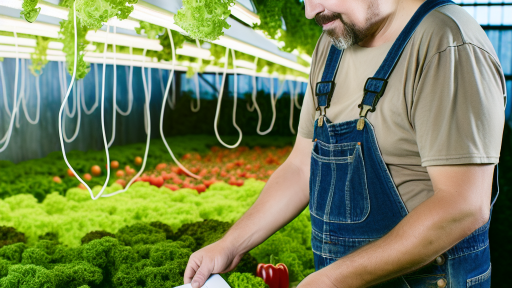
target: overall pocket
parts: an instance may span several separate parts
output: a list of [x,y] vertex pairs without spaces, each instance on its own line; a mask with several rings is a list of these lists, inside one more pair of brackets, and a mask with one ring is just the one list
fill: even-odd
[[310,193],[310,209],[313,216],[329,222],[344,223],[356,223],[364,221],[368,215],[370,210],[370,203],[367,185],[365,168],[363,159],[362,150],[360,143],[356,142],[340,144],[327,144],[320,141],[315,141],[313,148],[311,162]]

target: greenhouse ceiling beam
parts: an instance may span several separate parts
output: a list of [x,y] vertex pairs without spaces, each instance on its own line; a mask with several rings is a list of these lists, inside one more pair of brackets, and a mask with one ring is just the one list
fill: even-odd
[[237,2],[236,2],[234,6],[230,8],[231,12],[232,15],[241,21],[252,27],[255,25],[257,25],[261,24],[261,21],[258,15],[248,9],[244,6]]
[[14,32],[32,35],[41,36],[52,38],[59,38],[60,27],[55,25],[37,22],[38,23],[29,23],[23,19],[19,19],[0,15],[0,31]]
[[[68,10],[64,8],[59,6],[45,1],[39,0],[37,7],[41,8],[40,15],[44,15],[54,17],[61,19],[67,19]],[[23,0],[0,0],[0,6],[2,6],[22,10]]]

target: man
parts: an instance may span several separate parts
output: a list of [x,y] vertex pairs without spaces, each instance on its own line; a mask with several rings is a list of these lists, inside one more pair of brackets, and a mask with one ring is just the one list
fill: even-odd
[[365,287],[379,284],[383,287],[490,287],[490,263],[488,233],[493,186],[493,174],[499,157],[504,120],[504,78],[496,54],[481,27],[460,7],[438,0],[306,0],[306,17],[315,19],[325,29],[314,52],[309,87],[304,101],[297,140],[290,156],[270,179],[255,204],[221,240],[194,253],[191,257],[184,276],[185,282],[199,288],[211,273],[222,273],[233,269],[244,255],[294,218],[309,204],[313,229],[312,244],[317,271],[302,281],[298,288],[317,287]]

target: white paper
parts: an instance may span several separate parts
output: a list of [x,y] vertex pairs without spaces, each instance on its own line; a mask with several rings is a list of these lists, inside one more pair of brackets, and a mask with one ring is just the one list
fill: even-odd
[[[231,288],[220,275],[216,274],[214,274],[206,281],[205,285],[202,286],[202,288]],[[187,284],[180,286],[174,288],[192,288],[191,284]]]

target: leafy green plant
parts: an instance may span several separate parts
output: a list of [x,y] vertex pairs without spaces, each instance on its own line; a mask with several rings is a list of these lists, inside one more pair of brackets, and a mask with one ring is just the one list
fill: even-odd
[[134,8],[131,4],[136,4],[139,0],[76,0],[76,7],[77,15],[82,21],[83,25],[90,29],[96,30],[101,28],[105,22],[106,22],[111,18],[116,17],[120,20],[127,19]]
[[32,63],[29,68],[32,74],[36,76],[40,75],[41,74],[44,67],[48,62],[47,57],[47,51],[50,40],[50,38],[39,36],[37,36],[37,42],[34,53],[31,54],[31,61]]
[[36,20],[39,14],[41,9],[40,7],[36,8],[37,4],[38,4],[38,0],[23,0],[22,7],[22,11],[20,12],[20,16],[23,16],[27,22],[32,23]]
[[209,41],[216,40],[225,33],[221,30],[230,28],[230,25],[225,21],[231,13],[229,8],[234,5],[234,0],[183,0],[183,6],[174,17],[175,23],[187,32],[192,38]]
[[[62,37],[62,41],[64,45],[63,51],[66,55],[67,70],[72,76],[73,72],[75,59],[75,38],[74,15],[73,8],[69,9],[68,19],[60,21],[60,34]],[[77,60],[76,79],[83,79],[87,75],[89,68],[87,64],[84,60],[85,48],[89,43],[86,39],[86,35],[89,30],[78,17],[76,20],[77,27],[76,31],[77,41]]]
[[150,22],[140,21],[140,27],[136,28],[135,29],[138,34],[142,34],[142,30],[147,35],[149,39],[156,39],[159,35],[164,33],[166,29],[163,27],[149,23]]

